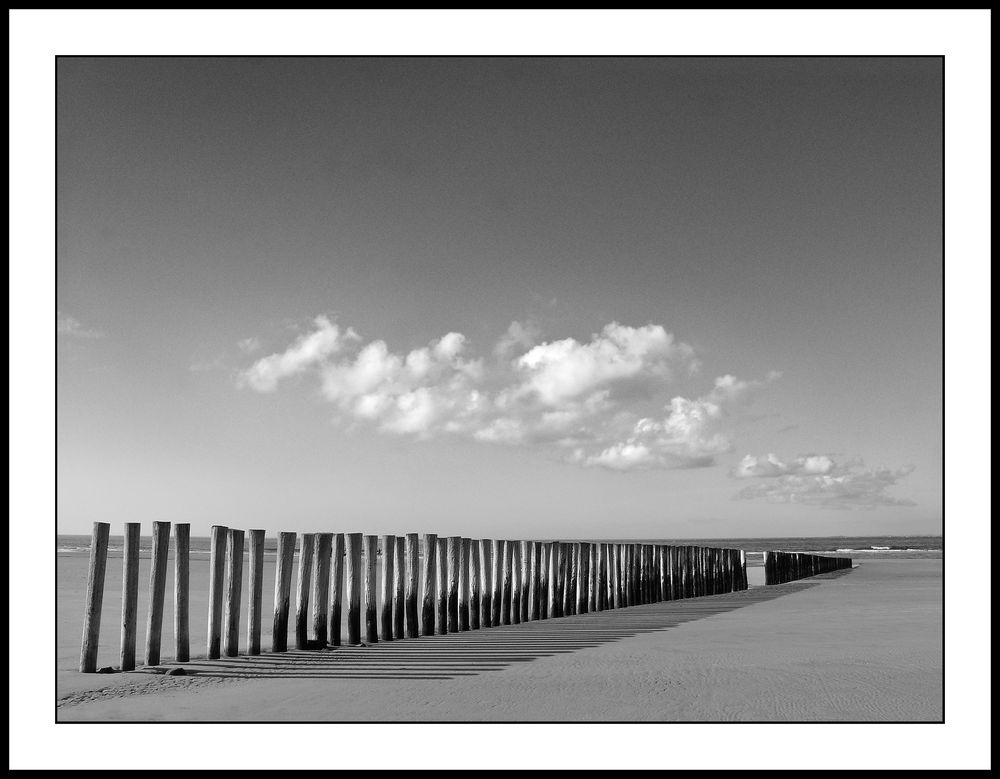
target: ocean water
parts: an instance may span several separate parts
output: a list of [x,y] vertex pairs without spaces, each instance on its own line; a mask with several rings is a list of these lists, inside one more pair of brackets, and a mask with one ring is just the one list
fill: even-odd
[[[831,536],[827,537],[729,538],[678,539],[674,538],[647,539],[643,538],[559,539],[565,541],[589,541],[706,546],[743,549],[749,553],[751,562],[766,550],[848,556],[859,559],[888,558],[926,558],[941,557],[943,553],[943,536]],[[57,535],[57,555],[62,556],[88,556],[91,538],[87,535]],[[208,559],[210,555],[210,539],[206,537],[190,537],[190,551],[192,559]],[[109,557],[121,557],[123,548],[123,536],[112,535],[109,539]],[[272,536],[265,539],[264,552],[265,559],[277,557],[277,538]],[[142,536],[140,540],[140,558],[149,558],[152,542],[150,536]]]

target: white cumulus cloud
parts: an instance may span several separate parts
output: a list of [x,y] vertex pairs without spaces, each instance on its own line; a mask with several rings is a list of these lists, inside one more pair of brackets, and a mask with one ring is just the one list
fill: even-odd
[[315,330],[299,337],[287,350],[260,359],[240,375],[243,382],[259,392],[274,392],[280,380],[304,371],[321,363],[331,355],[341,350],[345,343],[357,337],[353,330],[341,331],[339,327],[325,316],[320,315],[314,319]]

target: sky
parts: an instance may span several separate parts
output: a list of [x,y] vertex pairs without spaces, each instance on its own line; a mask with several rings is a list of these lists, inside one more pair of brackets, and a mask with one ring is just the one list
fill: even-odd
[[421,532],[491,538],[686,538],[940,533],[942,518],[942,77],[940,60],[929,58],[320,58],[62,58],[57,66],[57,508],[60,533],[86,533],[92,521],[189,521],[196,536],[215,524],[272,531]]

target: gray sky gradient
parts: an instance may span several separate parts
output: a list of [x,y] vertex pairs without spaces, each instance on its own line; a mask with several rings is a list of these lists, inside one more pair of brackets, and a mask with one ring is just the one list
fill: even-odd
[[[58,503],[60,532],[86,532],[91,521],[190,521],[199,535],[213,523],[295,530],[427,531],[488,537],[577,536],[699,537],[941,532],[942,447],[941,65],[939,59],[527,58],[61,59],[58,65]],[[608,324],[660,326],[694,351],[699,370],[641,374],[643,392],[623,393],[617,411],[656,416],[672,397],[708,398],[716,376],[762,382],[753,397],[728,417],[725,447],[697,466],[616,471],[568,463],[554,446],[484,444],[471,435],[397,436],[345,413],[323,393],[320,371],[379,338],[400,356],[454,331],[490,366],[495,343],[514,320],[530,325],[540,345],[571,337],[584,346]],[[352,349],[260,393],[239,378],[263,356],[284,353],[322,315],[359,335]],[[836,495],[818,488],[817,475],[849,477]],[[517,372],[484,380],[517,382]]]

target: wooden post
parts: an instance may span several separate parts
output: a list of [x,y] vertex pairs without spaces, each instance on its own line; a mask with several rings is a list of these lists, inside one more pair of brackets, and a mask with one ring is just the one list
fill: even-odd
[[290,605],[290,596],[296,538],[296,534],[291,532],[279,532],[274,595],[274,613],[272,627],[272,652],[285,652],[287,648],[287,636]]
[[97,668],[100,626],[103,601],[109,534],[109,523],[101,522],[93,522],[88,571],[88,579],[79,668],[80,673],[95,673]]
[[773,556],[771,551],[763,551],[764,562],[765,580],[765,585],[770,585],[774,583],[773,580],[774,576],[773,571]]
[[315,543],[315,534],[309,533],[299,534],[299,553],[295,628],[296,638],[296,648],[302,650],[308,648],[309,604],[313,555]]
[[505,539],[502,543],[502,588],[501,595],[502,599],[501,608],[501,624],[506,625],[511,625],[512,585],[512,572],[513,542]]
[[540,619],[547,619],[549,616],[549,592],[550,588],[549,563],[551,555],[551,543],[539,543],[540,548],[541,546],[539,565],[539,615]]
[[567,543],[564,548],[565,552],[564,559],[564,570],[561,578],[563,582],[562,599],[562,616],[570,616],[574,613],[575,603],[573,596],[575,585],[576,557],[576,543]]
[[361,641],[361,585],[362,563],[362,533],[348,533],[346,537],[347,553],[345,563],[346,596],[348,612],[348,645],[359,645]]
[[405,637],[406,576],[406,539],[402,536],[397,536],[395,540],[393,586],[394,591],[393,608],[393,639],[400,640]]
[[560,608],[558,589],[559,557],[559,542],[553,542],[548,545],[548,570],[547,605],[546,612],[548,618],[554,618],[559,616]]
[[365,577],[364,578],[366,639],[368,644],[378,643],[377,574],[378,537],[374,535],[364,535]]
[[530,611],[529,603],[530,589],[530,575],[531,561],[529,545],[528,541],[520,541],[520,586],[519,590],[520,618],[521,623],[529,621]]
[[265,530],[261,529],[250,529],[249,534],[249,561],[250,565],[249,574],[247,645],[247,655],[260,655],[262,616],[263,573]]
[[745,550],[739,550],[740,583],[740,589],[744,590],[748,589],[748,582],[746,568],[746,554]]
[[383,641],[393,641],[393,581],[395,574],[395,535],[382,535],[380,543],[382,551],[382,576],[380,622],[380,633]]
[[243,562],[244,530],[230,529],[227,550],[227,568],[228,572],[227,593],[224,615],[225,628],[225,641],[224,652],[226,656],[234,657],[239,654],[238,643],[241,603]]
[[589,544],[581,543],[576,545],[578,558],[576,574],[575,595],[575,602],[574,609],[575,613],[580,614],[587,613],[589,604],[588,586],[589,580]]
[[587,544],[587,612],[595,612],[599,609],[597,607],[598,577],[598,559],[597,550],[598,544],[594,543]]
[[419,560],[419,535],[415,533],[408,533],[405,538],[406,554],[405,620],[406,638],[417,638],[420,634],[418,614]]
[[605,569],[606,553],[606,544],[597,542],[594,546],[594,570],[595,574],[594,583],[594,611],[602,611],[606,609],[606,573]]
[[522,558],[520,541],[515,540],[507,542],[511,547],[511,555],[512,559],[511,570],[512,585],[511,588],[511,622],[514,624],[520,624],[521,620],[521,579],[520,575]]
[[140,547],[141,524],[125,522],[124,533],[122,589],[121,639],[120,646],[120,667],[122,671],[133,671],[136,666],[136,648]]
[[458,580],[458,628],[461,632],[470,630],[470,605],[469,601],[470,591],[469,575],[471,558],[471,539],[462,537],[460,540]]
[[330,598],[328,620],[328,644],[334,646],[341,646],[344,591],[345,550],[345,537],[343,533],[334,533],[332,544],[331,579]]
[[529,542],[528,555],[530,561],[529,572],[528,599],[529,608],[528,619],[535,622],[540,619],[541,606],[540,601],[540,572],[541,544],[536,541]]
[[470,627],[473,631],[481,628],[480,617],[480,611],[482,595],[482,582],[480,578],[481,564],[481,542],[473,538],[470,543],[470,553],[469,578],[471,590],[469,602]]
[[446,538],[439,538],[437,553],[437,580],[436,584],[438,601],[437,606],[437,633],[443,635],[449,633],[448,624],[448,572],[449,558]]
[[435,533],[424,534],[423,579],[423,598],[421,614],[421,635],[428,636],[435,634],[435,608],[436,594],[435,585],[437,538]]
[[182,523],[174,525],[175,547],[174,595],[174,618],[175,658],[177,662],[188,662],[190,658],[189,613],[189,568],[190,546],[190,523]]
[[158,665],[160,661],[163,612],[167,572],[170,531],[170,522],[154,521],[153,526],[149,591],[149,608],[147,616],[146,639],[146,665]]
[[478,541],[479,551],[480,612],[480,626],[486,628],[493,626],[492,617],[493,610],[492,601],[492,541],[488,539],[482,539]]
[[221,655],[224,597],[224,591],[226,551],[228,536],[228,527],[215,525],[211,527],[209,604],[208,617],[208,659],[219,659]]
[[311,608],[312,620],[312,638],[324,645],[328,642],[328,618],[330,583],[330,574],[333,533],[318,533],[315,537],[312,570]]
[[491,626],[497,626],[501,625],[502,595],[503,541],[494,539],[491,545],[491,606]]
[[459,590],[462,538],[452,536],[447,539],[448,569],[447,583],[448,595],[447,603],[448,631],[452,633],[459,631]]

